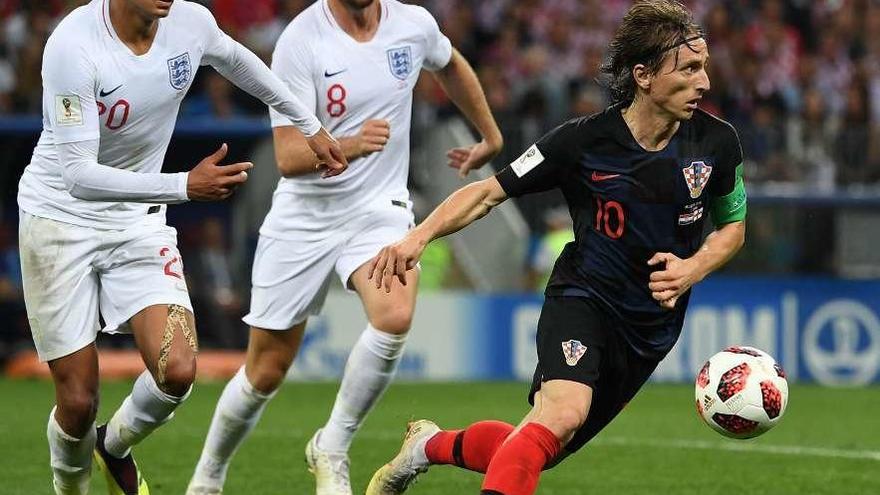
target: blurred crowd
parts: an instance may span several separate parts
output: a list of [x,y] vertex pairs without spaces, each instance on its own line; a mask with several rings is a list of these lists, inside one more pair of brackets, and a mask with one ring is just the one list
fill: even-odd
[[[839,186],[876,183],[880,178],[880,140],[874,138],[880,127],[880,36],[870,34],[880,32],[880,2],[872,0],[687,0],[710,41],[712,87],[703,107],[734,123],[741,135],[747,160],[747,178],[752,182],[786,182],[824,191]],[[596,112],[608,103],[597,74],[609,38],[631,1],[624,0],[417,0],[432,12],[453,44],[474,64],[507,140],[504,159],[513,157],[545,131],[568,117]],[[62,16],[85,0],[3,0],[0,7],[0,113],[40,113],[40,58],[45,39]],[[290,20],[310,4],[311,0],[198,0],[212,10],[222,28],[268,61],[277,37]],[[215,73],[206,70],[182,110],[183,117],[228,118],[243,115],[262,115],[266,110],[253,99],[241,94]],[[440,90],[426,77],[418,92],[421,114],[428,122],[454,113]]]
[[[880,129],[880,28],[880,2],[852,0],[829,1],[731,0],[687,1],[709,39],[711,87],[702,107],[732,122],[740,133],[747,162],[747,178],[752,182],[794,182],[822,190],[857,183],[872,183],[880,179],[880,155],[873,135]],[[520,136],[520,146],[567,116],[589,114],[605,104],[597,70],[614,29],[631,2],[619,0],[486,0],[471,10],[461,1],[437,0],[429,3],[455,44],[475,62],[496,114],[505,124],[507,136]]]

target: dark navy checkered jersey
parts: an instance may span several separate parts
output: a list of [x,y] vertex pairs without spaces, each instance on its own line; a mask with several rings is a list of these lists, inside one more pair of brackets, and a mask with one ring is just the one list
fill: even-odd
[[698,250],[704,239],[704,223],[709,212],[709,199],[730,194],[735,187],[736,167],[742,163],[742,152],[736,132],[731,125],[700,110],[696,111],[691,120],[683,121],[664,151],[648,152],[636,142],[622,116],[620,104],[595,115],[572,120],[554,129],[496,176],[506,193],[511,197],[558,188],[564,193],[574,224],[575,240],[567,245],[556,263],[546,290],[547,295],[585,296],[600,299],[623,321],[621,329],[636,351],[646,356],[662,356],[671,349],[680,334],[689,293],[682,296],[673,311],[663,309],[652,297],[648,286],[650,273],[655,270],[646,263],[656,252],[669,252],[686,259]]

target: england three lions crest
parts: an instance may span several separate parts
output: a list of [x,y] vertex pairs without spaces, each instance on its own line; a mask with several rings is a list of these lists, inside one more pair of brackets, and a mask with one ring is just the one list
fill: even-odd
[[575,366],[587,351],[587,346],[583,345],[579,340],[570,340],[562,343],[562,349],[567,365],[571,366]]
[[413,70],[413,65],[410,45],[404,47],[394,48],[387,50],[387,56],[390,70],[393,76],[401,80],[406,80]]
[[683,169],[684,177],[692,199],[698,198],[702,193],[704,188],[709,180],[713,167],[702,161],[694,161],[687,167]]
[[169,72],[169,80],[172,87],[177,90],[184,90],[192,77],[193,72],[188,52],[184,52],[184,53],[175,57],[168,59],[167,63]]

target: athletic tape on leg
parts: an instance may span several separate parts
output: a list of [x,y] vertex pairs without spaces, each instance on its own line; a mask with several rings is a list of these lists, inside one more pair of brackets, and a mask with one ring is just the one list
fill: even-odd
[[178,305],[170,305],[162,340],[160,346],[160,352],[158,362],[157,383],[161,385],[165,385],[165,378],[168,360],[172,346],[175,330],[179,328],[185,340],[194,353],[198,352],[197,342],[194,331],[190,326],[186,314],[186,309]]

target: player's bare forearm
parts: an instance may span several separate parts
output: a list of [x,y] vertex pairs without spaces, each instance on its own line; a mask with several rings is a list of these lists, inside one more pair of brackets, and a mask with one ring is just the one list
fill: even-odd
[[[288,178],[312,174],[320,172],[319,161],[309,145],[304,135],[293,126],[283,126],[273,128],[276,162],[281,175]],[[341,138],[339,141],[346,158],[350,160],[356,158],[353,151],[354,145],[351,138]]]
[[308,145],[304,135],[293,126],[273,127],[273,137],[277,168],[283,177],[294,177],[316,173],[318,160],[315,154]]
[[692,256],[691,260],[697,263],[699,278],[701,280],[725,264],[741,249],[745,241],[745,221],[738,221],[725,224],[718,228],[708,236],[697,253]]
[[[276,158],[279,170],[284,177],[293,177],[311,174],[321,171],[320,161],[311,148],[303,134],[291,126],[282,126],[274,128]],[[346,160],[350,161],[367,155],[382,150],[390,137],[390,128],[387,121],[381,120],[367,120],[357,135],[339,138],[339,143]]]
[[343,152],[348,160],[353,160],[362,156],[363,156],[362,148],[360,143],[360,139],[356,136],[347,136],[339,139]]
[[460,52],[453,48],[451,60],[443,69],[434,73],[435,77],[449,97],[481,134],[482,138],[496,154],[500,151],[503,144],[503,138],[496,122],[491,112],[482,87],[472,67]]
[[321,125],[317,118],[263,62],[260,58],[242,44],[226,36],[223,43],[224,47],[218,53],[206,54],[206,60],[224,77],[235,85],[285,116],[307,136],[315,136],[321,129]]
[[457,231],[489,213],[489,211],[508,197],[495,177],[490,178],[470,184],[454,192],[430,214],[428,218],[406,235],[401,241],[383,248],[370,262],[369,276],[374,282],[377,289],[384,286],[387,293],[391,291],[393,279],[396,277],[402,285],[406,285],[406,271],[415,267],[427,244],[434,239]]
[[445,200],[418,226],[410,234],[426,244],[435,239],[458,231],[486,215],[494,208],[506,200],[507,196],[495,176],[469,184],[455,191]]

